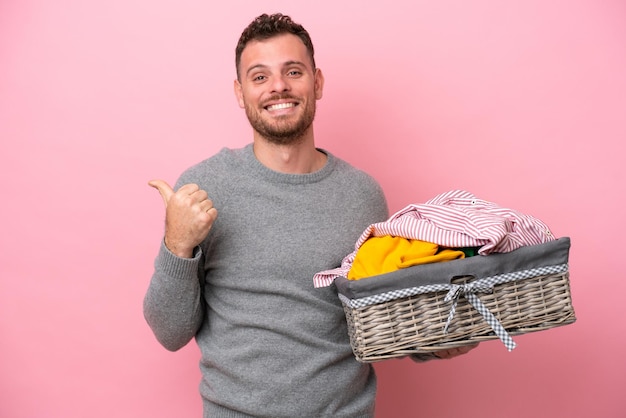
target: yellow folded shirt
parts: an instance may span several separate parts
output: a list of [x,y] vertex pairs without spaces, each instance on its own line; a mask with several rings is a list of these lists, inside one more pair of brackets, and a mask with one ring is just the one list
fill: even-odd
[[454,260],[464,258],[465,254],[461,250],[443,249],[439,251],[439,245],[428,242],[387,235],[378,237],[372,237],[365,241],[356,254],[347,278],[353,280],[395,271],[399,269],[417,265]]

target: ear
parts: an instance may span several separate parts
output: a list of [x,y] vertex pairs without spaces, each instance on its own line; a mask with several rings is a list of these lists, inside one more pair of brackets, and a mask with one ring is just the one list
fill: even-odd
[[234,81],[234,93],[240,107],[241,108],[245,108],[245,103],[243,97],[242,87],[240,82],[236,79]]
[[324,77],[322,71],[318,67],[315,71],[315,77],[314,84],[315,92],[315,96],[317,100],[321,99],[323,95]]

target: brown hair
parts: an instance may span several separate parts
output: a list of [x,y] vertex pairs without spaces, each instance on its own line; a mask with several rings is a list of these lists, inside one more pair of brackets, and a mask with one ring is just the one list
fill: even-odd
[[306,47],[310,57],[313,69],[315,69],[314,48],[310,36],[303,26],[292,21],[290,17],[279,13],[270,15],[266,14],[260,15],[245,28],[240,37],[236,49],[236,63],[237,79],[240,80],[240,71],[239,67],[242,53],[248,43],[254,40],[265,40],[281,34],[290,33],[299,37]]

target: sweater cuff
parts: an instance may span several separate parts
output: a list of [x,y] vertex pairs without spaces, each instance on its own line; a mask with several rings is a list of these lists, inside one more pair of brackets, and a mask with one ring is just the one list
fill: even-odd
[[200,247],[196,247],[194,250],[193,258],[185,258],[179,257],[170,251],[165,244],[164,240],[162,240],[160,249],[155,261],[155,270],[159,271],[168,276],[176,278],[186,278],[192,276],[197,276],[198,269],[200,261],[202,255],[202,251]]

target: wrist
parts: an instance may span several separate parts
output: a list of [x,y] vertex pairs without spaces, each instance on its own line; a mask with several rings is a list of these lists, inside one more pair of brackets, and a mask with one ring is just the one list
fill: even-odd
[[183,258],[193,258],[193,247],[191,248],[182,247],[179,245],[174,244],[169,242],[167,238],[165,236],[164,243],[166,247],[170,252],[178,257]]

